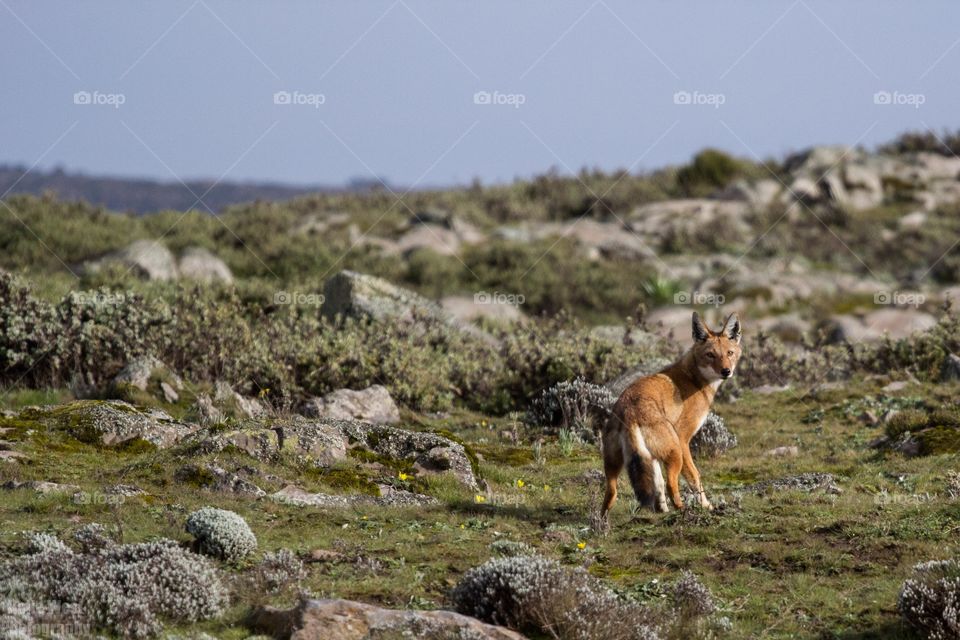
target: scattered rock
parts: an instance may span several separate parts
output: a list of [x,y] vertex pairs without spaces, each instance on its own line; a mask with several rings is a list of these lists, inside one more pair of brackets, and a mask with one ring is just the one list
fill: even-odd
[[430,250],[440,255],[451,256],[457,255],[461,246],[461,240],[457,233],[445,227],[433,224],[419,224],[399,237],[391,251],[407,255],[418,250]]
[[892,393],[902,391],[910,385],[910,381],[904,381],[894,381],[886,385],[881,390],[886,393]]
[[940,375],[940,382],[946,382],[960,380],[960,358],[956,354],[950,353],[946,357],[941,368]]
[[313,549],[304,557],[304,561],[312,563],[337,563],[346,561],[348,557],[344,554],[333,550],[323,549]]
[[354,419],[383,424],[397,424],[400,420],[399,409],[386,387],[378,384],[362,390],[341,389],[328,394],[322,398],[312,398],[306,401],[301,409],[301,413],[310,418],[333,419]]
[[926,222],[928,214],[922,211],[915,211],[906,215],[899,219],[898,224],[901,231],[914,231],[923,227]]
[[235,473],[229,472],[218,466],[200,463],[201,464],[188,464],[181,467],[173,474],[176,480],[216,491],[235,494],[257,498],[265,496],[266,492],[247,480]]
[[643,238],[642,245],[650,252],[649,244],[655,248],[663,248],[679,238],[696,238],[707,229],[722,229],[732,237],[739,234],[747,238],[750,233],[746,218],[751,209],[745,202],[728,200],[690,199],[683,199],[650,203],[640,206],[630,213],[628,221],[629,229]]
[[319,493],[311,493],[293,485],[288,485],[271,495],[271,499],[281,503],[299,506],[332,507],[336,508],[366,505],[379,506],[413,506],[437,503],[432,497],[395,488],[388,485],[378,485],[381,496],[359,495],[335,495]]
[[122,392],[126,389],[132,388],[144,392],[150,390],[151,382],[156,381],[167,384],[170,388],[179,390],[183,388],[182,379],[161,361],[154,356],[142,356],[129,361],[113,379],[110,386],[116,391]]
[[480,622],[474,618],[448,611],[436,610],[396,610],[348,600],[304,600],[292,610],[281,610],[271,607],[263,607],[255,611],[250,618],[250,626],[257,631],[279,638],[283,637],[292,640],[370,640],[390,638],[403,638],[491,640],[523,640],[523,636],[508,629]]
[[743,488],[747,491],[752,491],[760,494],[778,491],[791,490],[797,490],[807,492],[818,490],[831,494],[838,494],[843,491],[835,482],[834,475],[827,473],[812,472],[763,481]]
[[196,426],[183,424],[159,409],[141,410],[124,401],[79,400],[63,405],[50,407],[28,408],[21,412],[20,418],[37,421],[65,431],[75,438],[83,442],[112,446],[139,439],[161,448],[170,447],[197,430]]
[[332,319],[339,315],[350,317],[368,317],[378,321],[398,320],[411,321],[418,317],[422,317],[449,322],[449,317],[438,304],[416,293],[400,287],[380,278],[351,271],[345,270],[338,273],[327,280],[324,287],[324,302],[320,312],[326,317]]
[[262,461],[276,460],[281,454],[292,456],[295,462],[322,468],[346,458],[350,448],[366,450],[375,456],[412,463],[415,470],[426,473],[450,474],[467,487],[476,488],[477,482],[470,455],[464,446],[446,437],[433,433],[409,431],[389,426],[353,420],[311,420],[298,415],[287,419],[277,419],[266,425],[246,425],[236,430],[224,432],[205,432],[193,445],[199,453],[215,453],[231,445]]
[[193,407],[192,412],[200,423],[205,426],[221,423],[225,417],[224,413],[217,408],[208,394],[199,394]]
[[440,303],[443,309],[459,322],[475,322],[479,320],[490,320],[498,322],[516,322],[525,320],[525,316],[520,310],[518,304],[512,304],[504,300],[493,299],[489,300],[478,300],[477,296],[472,297],[462,296],[449,296],[442,299]]
[[227,265],[218,257],[205,248],[199,247],[191,247],[184,250],[179,261],[179,273],[181,277],[208,283],[219,282],[229,284],[233,283],[233,274]]
[[148,240],[137,240],[125,248],[107,255],[96,261],[85,264],[83,270],[94,273],[111,263],[124,265],[141,278],[153,281],[166,281],[175,280],[178,275],[176,262],[172,253],[160,241]]
[[1,486],[6,490],[17,490],[21,489],[34,491],[40,494],[65,493],[73,493],[80,490],[79,486],[67,484],[60,484],[52,482],[42,481],[25,481],[9,480]]
[[754,392],[763,395],[769,395],[784,392],[790,390],[791,386],[787,384],[780,386],[776,385],[766,384],[752,389]]
[[26,459],[26,456],[20,452],[15,451],[11,450],[0,450],[0,462],[15,463],[23,459]]
[[245,397],[238,393],[227,383],[223,381],[219,381],[215,384],[214,399],[214,403],[240,418],[246,418],[257,419],[266,417],[269,413],[267,409],[261,401],[255,398]]
[[146,494],[147,493],[135,485],[123,484],[117,484],[105,488],[103,492],[107,495],[115,496],[132,497]]
[[160,388],[166,402],[173,404],[179,401],[179,395],[175,389],[168,382],[164,381],[160,383]]
[[763,455],[770,457],[796,457],[799,453],[799,447],[795,446],[780,446],[766,451]]

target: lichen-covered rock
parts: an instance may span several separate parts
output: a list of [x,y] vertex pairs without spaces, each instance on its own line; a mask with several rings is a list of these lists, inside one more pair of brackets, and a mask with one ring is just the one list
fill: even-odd
[[347,270],[344,270],[328,279],[324,287],[324,301],[321,311],[325,317],[332,319],[338,315],[349,317],[367,317],[378,321],[389,320],[401,320],[412,321],[418,316],[449,321],[449,317],[438,304],[414,292],[397,286],[380,278]]
[[399,409],[385,386],[374,385],[362,390],[342,389],[332,392],[321,398],[311,398],[306,401],[301,410],[304,415],[311,418],[354,419],[383,424],[397,424],[400,420]]
[[188,464],[181,467],[174,474],[175,479],[181,482],[216,491],[258,498],[266,495],[265,491],[236,473],[230,472],[216,465],[200,463],[202,464]]
[[19,415],[19,419],[32,420],[63,431],[82,442],[111,446],[134,440],[142,440],[161,448],[172,446],[196,430],[195,426],[179,422],[163,411],[156,409],[142,410],[124,401],[78,400],[64,405],[24,409]]
[[762,481],[744,488],[745,490],[763,494],[777,491],[794,490],[809,492],[817,490],[832,494],[838,494],[843,491],[836,483],[833,475],[828,473],[809,472],[797,475]]
[[276,460],[282,456],[288,457],[298,464],[325,468],[347,457],[350,449],[361,449],[376,457],[409,463],[415,470],[426,473],[448,473],[467,486],[473,488],[478,486],[471,452],[446,434],[409,431],[389,426],[354,420],[311,420],[298,415],[286,419],[270,421],[262,425],[248,424],[237,430],[224,432],[203,432],[192,445],[199,453],[214,453],[232,446],[262,461]]
[[191,514],[186,523],[186,531],[195,537],[197,546],[201,553],[230,562],[238,562],[257,549],[257,539],[244,519],[237,514],[231,511],[206,507]]
[[328,507],[348,507],[365,505],[384,506],[413,506],[437,503],[434,498],[385,485],[377,485],[381,496],[359,495],[336,495],[320,493],[311,493],[293,485],[289,485],[270,495],[271,499],[281,503],[299,506]]
[[474,488],[478,486],[473,461],[469,452],[464,446],[446,436],[433,433],[409,431],[383,425],[377,425],[356,421],[333,421],[335,425],[343,432],[352,445],[363,447],[379,455],[393,459],[413,462],[418,470],[430,473],[450,473],[462,484]]
[[257,630],[275,637],[288,637],[292,640],[370,640],[390,638],[420,638],[424,640],[523,640],[523,636],[509,629],[488,624],[462,614],[439,610],[405,610],[385,609],[372,605],[348,600],[337,599],[333,600],[304,600],[292,610],[280,610],[267,606],[256,611],[251,618],[251,626]]

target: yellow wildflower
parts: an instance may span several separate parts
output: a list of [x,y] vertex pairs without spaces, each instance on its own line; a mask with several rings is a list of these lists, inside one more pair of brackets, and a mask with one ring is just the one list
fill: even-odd
[[586,543],[584,542],[581,542],[577,543],[577,548],[581,550],[585,549],[586,545]]
[[484,503],[486,499],[484,495],[477,494],[475,497],[475,502],[478,503]]
[[523,480],[519,479],[516,480],[516,485],[518,488],[522,488],[525,484]]
[[405,481],[409,479],[411,476],[403,472],[400,472],[398,477],[401,481]]

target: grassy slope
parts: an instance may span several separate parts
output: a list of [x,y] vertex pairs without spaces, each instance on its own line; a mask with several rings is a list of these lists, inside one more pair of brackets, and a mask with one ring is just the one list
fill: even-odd
[[[379,568],[363,563],[313,564],[306,586],[318,595],[353,598],[398,607],[443,607],[445,594],[461,573],[489,557],[488,545],[497,538],[519,539],[569,563],[590,563],[590,571],[620,588],[637,593],[651,578],[670,579],[682,568],[694,569],[726,604],[738,638],[819,637],[860,638],[906,637],[894,608],[899,587],[914,562],[955,555],[960,503],[941,496],[926,501],[914,495],[941,492],[946,471],[959,467],[956,454],[909,460],[896,456],[880,457],[865,446],[880,431],[844,417],[837,407],[847,398],[878,392],[879,383],[863,383],[817,397],[816,406],[828,408],[820,424],[803,424],[814,402],[798,400],[789,392],[768,396],[751,395],[716,408],[740,438],[740,446],[716,459],[698,461],[710,494],[728,505],[711,514],[696,510],[666,515],[632,514],[632,500],[626,490],[613,513],[613,533],[602,539],[588,530],[589,506],[597,501],[600,483],[583,475],[600,467],[594,447],[585,445],[564,456],[555,440],[543,446],[544,465],[535,461],[530,445],[512,447],[502,444],[496,434],[510,422],[463,414],[435,420],[407,414],[407,427],[448,428],[476,447],[483,457],[482,470],[493,492],[486,504],[476,504],[474,494],[446,482],[430,481],[428,491],[442,500],[438,506],[411,508],[312,509],[218,495],[171,481],[178,463],[169,453],[107,453],[48,434],[9,433],[34,463],[0,467],[0,480],[34,478],[76,484],[93,494],[92,504],[73,504],[68,496],[39,496],[27,491],[4,492],[0,505],[0,529],[4,549],[15,545],[15,531],[42,529],[63,531],[86,522],[120,523],[127,542],[162,536],[184,540],[183,523],[190,510],[210,504],[242,513],[259,537],[262,551],[285,547],[300,551],[322,548],[380,561]],[[783,492],[761,496],[746,493],[737,507],[733,491],[744,484],[806,471],[826,471],[838,475],[843,494]],[[243,591],[227,618],[202,627],[223,637],[245,637],[238,621],[257,596]],[[152,495],[109,506],[96,492],[115,482],[136,483]],[[323,476],[302,477],[294,468],[278,465],[270,470],[315,490],[332,490]],[[801,447],[798,458],[770,459],[762,451],[791,443]],[[928,386],[907,389],[909,395],[948,397],[957,388]],[[885,489],[891,498],[879,501],[875,494]]]

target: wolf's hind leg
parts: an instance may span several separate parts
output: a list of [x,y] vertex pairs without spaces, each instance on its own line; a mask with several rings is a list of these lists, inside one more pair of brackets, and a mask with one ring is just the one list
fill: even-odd
[[618,479],[623,467],[623,454],[619,439],[610,437],[603,440],[603,452],[604,470],[606,486],[606,491],[603,503],[602,515],[605,519],[616,500],[618,491]]

